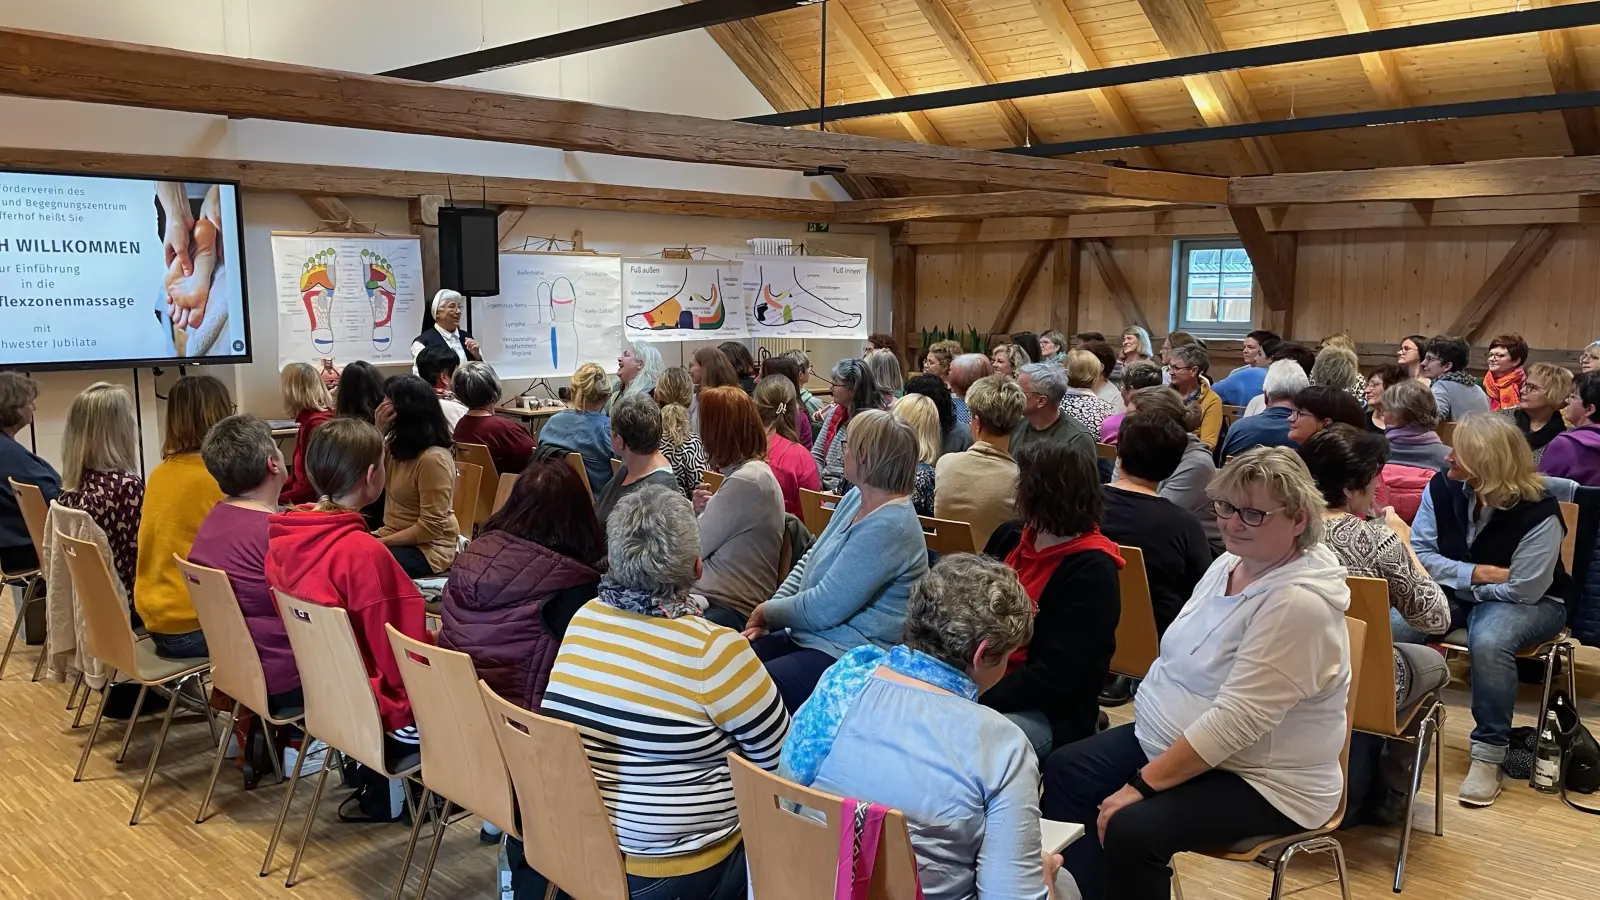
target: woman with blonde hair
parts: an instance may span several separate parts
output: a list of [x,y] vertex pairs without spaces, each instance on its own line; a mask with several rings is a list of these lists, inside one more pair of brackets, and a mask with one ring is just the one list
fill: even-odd
[[1015,380],[1023,366],[1030,364],[1032,360],[1028,356],[1026,350],[1016,343],[1004,343],[993,348],[990,355],[993,373]]
[[1548,363],[1534,363],[1526,366],[1526,375],[1522,385],[1520,398],[1516,407],[1502,410],[1502,414],[1510,417],[1528,441],[1536,467],[1540,463],[1546,448],[1555,438],[1566,430],[1567,424],[1563,418],[1562,411],[1574,389],[1574,378],[1569,369]]
[[281,391],[286,415],[295,420],[297,427],[294,453],[288,479],[279,498],[280,505],[293,505],[310,502],[316,499],[315,490],[305,475],[304,454],[313,430],[333,417],[334,401],[314,367],[306,362],[294,362],[285,367],[280,374]]
[[1317,353],[1310,376],[1311,384],[1336,388],[1352,395],[1365,408],[1365,383],[1360,374],[1358,357],[1353,350],[1330,344]]
[[[1566,623],[1568,605],[1578,599],[1577,589],[1559,556],[1564,532],[1559,505],[1535,469],[1530,448],[1514,424],[1500,416],[1485,412],[1467,415],[1455,428],[1447,473],[1436,476],[1422,496],[1410,541],[1431,578],[1444,590],[1451,607],[1451,628],[1466,628],[1472,657],[1471,696],[1475,727],[1471,734],[1471,768],[1460,786],[1459,801],[1469,807],[1491,806],[1500,791],[1518,685],[1515,655],[1522,648],[1554,637]],[[1393,623],[1395,641],[1422,643],[1424,634],[1399,621]]]
[[1153,347],[1149,333],[1144,327],[1131,325],[1122,330],[1116,365],[1111,380],[1120,386],[1122,373],[1129,364],[1150,361],[1153,356]]
[[583,363],[571,377],[569,408],[552,416],[540,430],[539,441],[541,446],[548,444],[582,456],[592,491],[597,495],[611,478],[612,468],[611,426],[609,417],[602,411],[611,393],[608,375],[597,363]]
[[892,350],[877,349],[865,356],[865,362],[871,370],[878,388],[882,394],[885,407],[890,406],[904,394],[904,377],[898,358]]
[[791,381],[783,375],[770,375],[759,381],[753,397],[767,440],[767,462],[782,491],[785,512],[798,518],[803,518],[799,489],[821,491],[820,473],[816,461],[806,447],[797,441],[794,426],[794,412],[799,407]]
[[663,371],[657,380],[653,396],[661,410],[662,426],[661,451],[672,467],[678,484],[686,499],[691,499],[702,478],[707,462],[706,453],[700,437],[691,426],[689,407],[694,401],[694,385],[688,371],[682,367],[671,367]]
[[1060,411],[1078,421],[1093,435],[1098,435],[1105,419],[1117,411],[1114,406],[1097,394],[1095,386],[1103,374],[1103,363],[1093,352],[1082,349],[1074,349],[1065,354],[1065,368],[1068,378],[1068,389],[1060,404]]
[[1353,354],[1357,352],[1357,348],[1355,342],[1347,332],[1341,331],[1326,336],[1321,342],[1318,348],[1318,353],[1329,347],[1335,347],[1347,350]]
[[138,535],[145,484],[137,473],[137,430],[130,392],[122,386],[99,381],[80,393],[69,408],[62,445],[63,459],[62,492],[55,501],[64,506],[86,512],[107,536],[117,574],[132,596],[136,572]]
[[1600,341],[1595,341],[1588,345],[1580,354],[1580,373],[1586,373],[1594,371],[1600,371]]
[[938,410],[931,399],[922,394],[908,394],[895,403],[891,412],[911,426],[916,433],[918,449],[918,459],[913,505],[919,515],[934,516],[935,480],[934,464],[939,457],[942,440],[940,431]]
[[964,350],[958,342],[951,340],[945,340],[933,343],[926,352],[922,367],[922,373],[936,376],[948,381],[951,363]]

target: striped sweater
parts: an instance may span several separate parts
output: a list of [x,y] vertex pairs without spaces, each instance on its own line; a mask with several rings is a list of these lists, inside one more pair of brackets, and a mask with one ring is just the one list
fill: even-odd
[[720,862],[738,843],[738,818],[726,756],[732,750],[764,769],[775,771],[790,722],[774,684],[742,635],[697,617],[671,619],[633,614],[592,599],[571,620],[555,662],[541,709],[543,715],[573,723],[581,731],[592,771],[609,812],[630,874],[657,878],[692,873]]

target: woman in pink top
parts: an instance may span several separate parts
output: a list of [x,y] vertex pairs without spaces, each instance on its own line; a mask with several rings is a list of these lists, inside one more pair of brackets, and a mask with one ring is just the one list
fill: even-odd
[[806,447],[796,442],[794,415],[798,402],[792,380],[782,375],[769,375],[760,381],[753,395],[768,439],[768,464],[782,489],[785,512],[803,518],[799,490],[803,488],[815,491],[821,491],[820,475],[814,458]]

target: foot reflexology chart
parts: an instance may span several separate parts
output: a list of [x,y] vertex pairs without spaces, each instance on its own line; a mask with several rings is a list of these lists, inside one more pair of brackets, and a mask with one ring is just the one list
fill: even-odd
[[414,236],[274,232],[272,238],[275,277],[277,282],[280,368],[296,361],[331,359],[339,366],[358,359],[377,364],[409,361],[409,340],[394,340],[396,321],[407,327],[421,321],[422,289],[420,240]]
[[629,341],[652,342],[735,339],[748,337],[750,333],[740,298],[742,290],[742,262],[726,260],[649,259],[623,259],[624,338]]
[[868,261],[860,258],[781,256],[747,256],[742,258],[742,297],[750,335],[756,337],[811,337],[833,339],[865,338],[870,330],[867,284]]
[[622,260],[618,255],[562,252],[513,252],[500,253],[500,294],[472,300],[472,330],[478,337],[485,360],[491,363],[502,378],[534,378],[571,375],[581,363],[596,362],[612,371],[621,349],[623,325]]

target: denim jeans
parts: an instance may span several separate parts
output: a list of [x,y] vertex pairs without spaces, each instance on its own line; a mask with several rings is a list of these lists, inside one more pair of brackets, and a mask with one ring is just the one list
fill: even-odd
[[[633,875],[627,875],[630,900],[742,900],[746,897],[747,881],[745,851],[742,843],[720,862],[696,873],[664,878],[651,878]],[[513,895],[516,900],[544,900],[549,882],[536,871],[529,867],[523,855],[522,842],[507,838],[507,856],[512,872]],[[565,892],[557,892],[557,900],[572,900]]]
[[[1451,628],[1467,628],[1469,651],[1471,655],[1471,705],[1475,726],[1470,736],[1472,759],[1502,764],[1507,754],[1518,685],[1515,655],[1518,650],[1554,637],[1566,623],[1566,608],[1561,602],[1547,597],[1532,605],[1503,602],[1451,603]],[[1423,643],[1428,637],[1407,624],[1391,609],[1391,625],[1395,642]]]
[[1021,729],[1042,763],[1049,755],[1053,748],[1053,729],[1049,720],[1040,710],[1024,710],[1016,712],[1004,713],[1005,717]]
[[172,635],[149,632],[157,655],[163,659],[176,660],[198,658],[208,656],[208,648],[203,631],[198,630],[187,633]]

